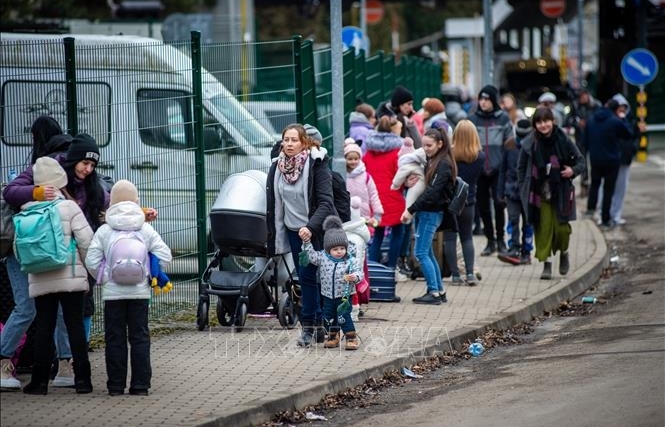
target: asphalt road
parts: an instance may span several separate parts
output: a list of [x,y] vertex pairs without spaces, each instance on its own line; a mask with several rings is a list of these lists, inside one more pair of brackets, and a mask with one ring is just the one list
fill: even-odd
[[581,296],[572,301],[572,310],[565,312],[566,316],[554,315],[537,322],[533,333],[523,336],[525,343],[514,346],[495,347],[484,354],[453,366],[446,366],[408,384],[384,390],[368,405],[324,412],[327,421],[316,421],[313,426],[453,426],[457,427],[494,426],[530,427],[535,426],[665,426],[665,150],[659,144],[651,149],[648,163],[633,165],[624,216],[629,223],[605,233],[613,262],[598,283],[584,295],[597,296],[599,303],[579,306]]

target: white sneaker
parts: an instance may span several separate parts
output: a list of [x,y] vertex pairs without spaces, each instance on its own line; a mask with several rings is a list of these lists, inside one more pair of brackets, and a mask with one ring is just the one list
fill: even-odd
[[395,281],[398,282],[403,282],[408,280],[408,277],[400,272],[396,269],[395,272]]
[[74,374],[71,362],[65,359],[59,361],[58,372],[56,376],[53,381],[53,387],[73,387],[75,384],[74,378]]
[[622,225],[626,224],[626,220],[622,218],[618,218],[620,219],[616,219],[615,222],[618,225]]
[[359,320],[360,305],[353,305],[352,307],[351,314],[351,318],[353,322],[358,322]]
[[2,359],[0,362],[0,388],[10,390],[21,390],[21,383],[13,374],[14,368],[13,364],[10,359]]

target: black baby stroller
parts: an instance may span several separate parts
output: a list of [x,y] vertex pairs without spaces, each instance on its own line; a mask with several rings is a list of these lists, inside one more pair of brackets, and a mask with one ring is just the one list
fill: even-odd
[[265,313],[270,307],[279,320],[281,325],[290,329],[297,325],[299,306],[299,288],[287,260],[291,257],[290,253],[267,257],[266,196],[265,192],[267,175],[262,171],[250,170],[229,176],[222,186],[209,215],[213,241],[218,249],[202,276],[197,315],[197,328],[202,331],[208,325],[210,301],[210,294],[218,297],[216,312],[219,323],[224,326],[234,326],[236,331],[242,330],[248,313],[257,314]]

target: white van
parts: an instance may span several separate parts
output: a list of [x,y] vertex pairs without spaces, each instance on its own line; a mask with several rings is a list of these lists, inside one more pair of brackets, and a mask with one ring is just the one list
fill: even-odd
[[[63,37],[74,37],[76,48],[76,68],[78,111],[78,131],[92,135],[100,145],[101,159],[97,171],[117,179],[126,178],[138,185],[142,205],[157,207],[160,217],[154,224],[175,255],[191,253],[196,250],[196,206],[195,181],[196,171],[193,129],[192,64],[189,57],[176,48],[150,38],[128,36],[13,34],[3,32],[0,36],[0,139],[1,179],[5,180],[11,168],[21,173],[29,159],[32,141],[30,130],[32,122],[40,115],[52,115],[66,130],[67,122]],[[267,171],[270,163],[270,151],[274,139],[236,99],[232,94],[209,73],[203,69],[203,115],[206,151],[205,164],[207,213],[227,175],[251,169]]]

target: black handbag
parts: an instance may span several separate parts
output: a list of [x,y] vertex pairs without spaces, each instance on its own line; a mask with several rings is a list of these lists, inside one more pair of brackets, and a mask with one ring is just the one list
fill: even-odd
[[448,205],[448,211],[454,215],[459,216],[466,205],[466,201],[468,196],[469,186],[462,178],[458,176],[456,180],[455,187],[452,197]]

